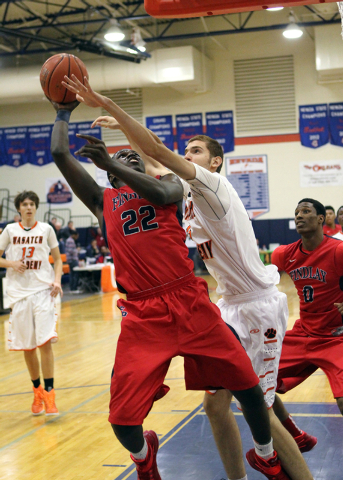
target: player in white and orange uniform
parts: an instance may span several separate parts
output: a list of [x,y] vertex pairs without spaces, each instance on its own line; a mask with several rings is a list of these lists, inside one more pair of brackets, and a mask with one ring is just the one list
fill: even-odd
[[[269,272],[260,261],[252,228],[246,212],[232,186],[221,175],[214,173],[222,162],[222,157],[211,153],[203,141],[197,142],[193,151],[200,153],[200,160],[186,156],[189,162],[167,149],[158,138],[128,115],[114,103],[93,91],[87,81],[85,87],[73,77],[73,81],[68,80],[71,90],[78,94],[77,98],[90,106],[103,106],[119,123],[126,136],[149,158],[158,160],[190,184],[193,197],[193,206],[189,205],[186,220],[194,220],[191,229],[192,238],[199,244],[199,250],[205,262],[219,283],[219,292],[225,296],[221,304],[223,317],[226,321],[239,320],[234,325],[242,336],[243,343],[251,357],[255,367],[261,374],[261,380],[266,387],[265,393],[268,398],[270,392],[275,392],[277,367],[281,349],[281,340],[286,329],[287,307],[285,295],[279,293],[275,285],[279,279],[276,269],[271,267]],[[214,429],[215,439],[230,480],[243,480],[247,478],[244,465],[241,460],[242,452],[238,430],[232,412],[228,413],[232,395],[227,390],[220,390],[212,397],[206,394],[205,405],[209,405],[208,412],[217,424]],[[273,436],[284,467],[294,480],[313,479],[291,435],[284,429],[271,410]],[[247,457],[250,464],[270,479],[290,478],[281,467],[271,441],[264,445],[255,444],[255,449],[248,452]],[[271,365],[270,369],[266,368],[266,363]],[[242,320],[247,321],[243,326]]]
[[[62,292],[61,285],[62,264],[57,239],[53,229],[50,225],[35,220],[35,214],[39,204],[39,197],[33,191],[24,191],[16,196],[14,203],[22,218],[22,222],[12,223],[7,225],[0,236],[0,257],[5,253],[6,259],[0,258],[0,267],[6,268],[7,287],[6,292],[9,298],[11,311],[8,335],[8,349],[15,351],[24,351],[25,360],[33,383],[34,399],[32,406],[32,415],[39,415],[44,413],[44,405],[46,415],[57,415],[58,411],[55,404],[54,375],[54,358],[51,344],[59,339],[56,330],[57,317],[56,308],[56,297]],[[40,384],[40,367],[36,348],[40,348],[42,373],[44,378],[45,388]],[[50,250],[55,264],[54,270],[49,262],[49,256]]]

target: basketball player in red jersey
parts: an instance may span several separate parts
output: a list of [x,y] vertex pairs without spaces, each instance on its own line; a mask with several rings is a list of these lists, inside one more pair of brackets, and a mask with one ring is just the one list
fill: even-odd
[[[154,178],[145,174],[144,163],[138,154],[131,150],[121,150],[110,158],[103,142],[94,137],[82,135],[89,142],[76,153],[90,159],[100,168],[106,171],[113,188],[102,189],[69,152],[68,125],[71,112],[77,103],[67,105],[55,105],[57,116],[52,135],[51,151],[55,162],[76,194],[98,219],[105,232],[116,270],[116,279],[119,289],[127,294],[127,300],[119,300],[118,305],[122,313],[121,333],[118,342],[112,382],[109,420],[120,443],[129,451],[136,466],[138,479],[161,480],[157,467],[156,458],[159,443],[155,431],[143,432],[142,423],[155,401],[165,395],[169,389],[163,382],[172,357],[180,355],[185,357],[185,379],[187,389],[200,390],[219,387],[231,390],[240,403],[255,440],[262,446],[271,443],[269,419],[262,391],[247,355],[233,333],[222,320],[218,308],[209,301],[206,281],[194,277],[185,242],[185,233],[177,217],[181,215],[183,189],[179,180],[174,174],[169,173],[161,178]],[[281,480],[289,479],[276,456],[270,478]]]
[[323,226],[323,233],[330,236],[333,236],[338,233],[342,233],[342,228],[340,224],[336,224],[335,221],[336,216],[334,208],[331,206],[325,206],[326,215],[325,218],[325,222]]
[[[306,198],[300,201],[295,211],[295,220],[297,232],[301,235],[301,239],[295,243],[278,247],[272,254],[272,262],[281,271],[287,272],[293,281],[300,300],[300,319],[296,321],[292,329],[286,332],[279,366],[278,383],[278,393],[285,393],[304,381],[320,367],[328,378],[333,394],[341,413],[343,414],[343,327],[342,323],[343,305],[342,277],[343,273],[343,242],[323,234],[323,225],[326,213],[323,205],[314,199]],[[312,442],[308,441],[309,435],[298,428],[281,401],[280,397],[275,396],[274,411],[288,431],[295,437],[302,435],[307,444],[302,451],[311,450],[318,441],[312,436]]]

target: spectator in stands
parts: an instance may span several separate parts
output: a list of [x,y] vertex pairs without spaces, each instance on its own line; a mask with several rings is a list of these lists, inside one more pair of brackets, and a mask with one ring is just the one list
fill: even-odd
[[70,280],[69,284],[71,293],[82,293],[76,288],[78,287],[79,275],[77,271],[76,273],[73,269],[79,265],[79,255],[78,249],[76,243],[79,235],[76,230],[71,230],[71,234],[65,243],[65,251],[67,259],[68,264],[70,269]]
[[57,219],[56,217],[52,217],[51,220],[50,219],[48,223],[54,230],[56,234],[56,227]]
[[106,252],[107,253],[109,254],[109,250],[106,244],[106,242],[103,236],[102,237],[102,232],[101,228],[97,228],[97,232],[96,237],[97,245],[100,251],[101,251],[101,248],[104,247]]
[[100,246],[100,255],[97,257],[96,262],[97,263],[105,263],[106,257],[111,257],[110,253],[107,247],[106,246],[102,246],[101,248]]
[[21,221],[21,216],[19,214],[15,214],[13,218],[13,220],[9,221],[8,224],[15,223],[17,223]]
[[[343,206],[341,206],[337,211],[337,218],[338,222],[342,229],[343,231]],[[338,238],[339,240],[343,240],[343,232],[339,232],[332,236],[335,238]]]
[[325,224],[323,227],[323,233],[327,235],[332,236],[339,232],[342,232],[342,228],[341,226],[336,224],[335,221],[335,211],[332,206],[325,206],[326,214],[325,220]]
[[66,240],[71,236],[72,232],[74,232],[75,231],[73,221],[68,221],[67,226],[61,230],[61,239],[62,237],[65,241]]
[[65,240],[62,235],[62,223],[57,221],[55,225],[55,231],[57,238],[59,242],[60,253],[65,253]]
[[97,243],[96,239],[93,239],[86,249],[86,257],[97,259],[97,258],[100,254],[100,251],[97,245]]

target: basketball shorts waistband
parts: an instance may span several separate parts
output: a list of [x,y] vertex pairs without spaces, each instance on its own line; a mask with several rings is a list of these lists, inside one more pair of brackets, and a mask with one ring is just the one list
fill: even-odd
[[176,289],[187,283],[188,283],[196,278],[193,272],[190,273],[183,277],[179,278],[175,280],[159,286],[139,292],[133,293],[127,293],[127,300],[131,301],[144,299],[161,295],[168,292]]
[[233,295],[223,295],[222,297],[224,301],[230,305],[235,305],[254,302],[260,300],[273,296],[276,294],[280,293],[276,286],[273,286],[266,289],[260,290],[255,291],[243,294]]

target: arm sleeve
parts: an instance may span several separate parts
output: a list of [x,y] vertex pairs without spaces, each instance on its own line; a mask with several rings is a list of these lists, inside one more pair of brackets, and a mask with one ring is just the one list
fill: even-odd
[[8,228],[7,230],[5,226],[5,228],[1,234],[0,235],[0,250],[1,250],[5,251],[7,247],[10,242],[10,236],[9,238]]
[[284,271],[285,268],[284,263],[285,263],[284,260],[285,246],[283,245],[278,247],[273,251],[271,258],[271,263],[277,266],[278,270],[280,271]]
[[191,191],[194,202],[198,207],[208,218],[218,220],[224,217],[230,208],[231,201],[229,187],[233,188],[225,177],[217,173],[212,173],[200,166],[195,164],[196,172],[195,178],[187,182],[190,186]]
[[48,239],[48,245],[50,249],[51,249],[55,248],[59,246],[59,243],[56,236],[55,232],[51,226],[49,224]]
[[343,276],[343,242],[340,242],[335,252],[335,264],[337,273],[341,276]]

